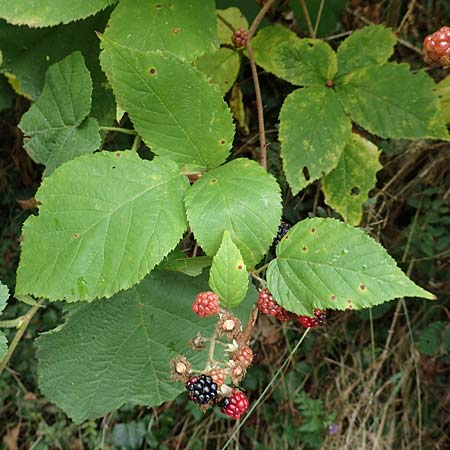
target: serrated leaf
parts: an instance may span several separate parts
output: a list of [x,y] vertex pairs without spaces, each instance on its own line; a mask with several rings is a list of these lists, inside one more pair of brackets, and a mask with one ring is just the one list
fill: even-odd
[[360,309],[370,307],[403,296],[435,299],[434,295],[414,284],[397,266],[395,262],[387,253],[383,247],[360,230],[333,219],[306,219],[295,225],[277,246],[277,258],[270,263],[267,273],[268,289],[283,307],[298,314],[311,315],[314,308],[327,309]]
[[7,286],[5,285],[0,281],[0,313],[2,313],[2,312],[6,306],[8,298],[9,298],[9,290]]
[[211,0],[198,0],[187,3],[183,0],[121,0],[111,15],[105,34],[108,38],[125,47],[145,51],[159,50],[172,53],[181,58],[191,61],[200,55],[216,47],[216,24],[215,3]]
[[142,445],[147,432],[147,424],[142,419],[138,421],[133,421],[126,423],[116,423],[113,428],[111,434],[111,443],[118,448],[122,450],[138,450]]
[[357,134],[353,134],[351,142],[346,146],[336,168],[322,179],[322,189],[325,195],[325,200],[327,204],[333,208],[343,216],[346,222],[352,225],[358,225],[361,220],[362,214],[362,205],[367,200],[369,191],[375,187],[376,179],[376,174],[382,167],[379,161],[379,156],[380,152],[375,145]]
[[336,92],[343,107],[353,120],[370,132],[385,138],[403,138],[410,139],[425,138],[448,139],[449,137],[439,106],[438,98],[433,91],[435,85],[433,80],[424,71],[412,74],[406,64],[389,63],[381,66],[373,65],[362,68],[344,77],[343,81],[336,85]]
[[44,174],[47,175],[64,162],[82,154],[91,153],[99,148],[100,142],[99,126],[96,120],[87,118],[91,107],[92,81],[88,70],[85,65],[83,56],[79,52],[75,52],[49,68],[46,77],[44,88],[39,98],[23,116],[20,122],[19,126],[28,138],[25,142],[25,147],[33,160],[46,166]]
[[15,0],[12,2],[8,0],[0,0],[0,17],[15,25],[26,25],[33,28],[38,27],[44,27],[57,25],[61,23],[67,23],[88,17],[104,9],[115,2],[117,0],[71,0],[69,5],[65,0],[40,0],[38,6],[34,0]]
[[226,307],[233,307],[241,303],[245,297],[248,289],[248,277],[246,268],[241,253],[231,238],[230,233],[227,229],[223,235],[221,246],[214,257],[210,273],[209,284],[211,288],[219,297],[222,304]]
[[440,104],[443,116],[446,123],[450,123],[450,75],[437,84],[436,88],[436,92],[440,100]]
[[354,71],[360,68],[374,64],[384,64],[390,57],[393,53],[396,42],[396,38],[390,29],[380,25],[371,25],[355,31],[346,39],[342,43],[337,50],[338,68],[339,75]]
[[230,90],[238,75],[240,67],[240,58],[238,53],[231,49],[225,48],[220,48],[219,50],[201,55],[195,62],[196,68],[201,72],[207,75],[210,80],[219,87],[221,93],[224,95]]
[[337,70],[337,64],[336,55],[330,46],[324,41],[313,39],[299,39],[295,33],[280,25],[275,25],[261,29],[252,41],[252,46],[257,64],[278,77],[286,80],[295,85],[308,86],[323,86],[327,81],[332,80]]
[[209,267],[212,263],[212,258],[207,256],[190,257],[186,257],[184,253],[179,250],[175,250],[170,253],[166,259],[160,264],[159,268],[162,270],[168,270],[183,273],[189,276],[194,277],[200,276],[204,268]]
[[246,265],[250,268],[259,262],[270,246],[277,231],[281,215],[281,204],[280,189],[275,179],[261,168],[256,162],[246,159],[236,159],[220,167],[204,174],[197,182],[188,189],[186,196],[186,204],[189,223],[199,244],[207,255],[213,256],[219,249],[225,230],[229,230],[233,241],[241,252]]
[[6,337],[2,331],[0,331],[0,363],[8,351],[8,342]]
[[[154,271],[139,284],[127,291],[119,293],[109,300],[102,299],[89,304],[81,304],[72,311],[63,326],[43,335],[37,339],[38,377],[40,390],[49,400],[55,403],[77,422],[101,416],[125,403],[154,406],[173,399],[186,389],[182,383],[174,383],[170,376],[170,360],[179,354],[186,354],[188,341],[200,332],[204,336],[211,336],[215,326],[216,318],[200,318],[191,311],[192,302],[197,293],[208,289],[207,277],[190,278],[184,275]],[[206,352],[188,353],[187,356],[194,367],[204,367]],[[256,293],[254,289],[240,308],[248,318],[249,307],[256,301]],[[241,313],[236,313],[245,321]]]
[[[226,9],[218,9],[216,13],[230,24],[236,29],[243,28],[241,29],[247,30],[249,26],[248,22],[246,18],[242,13],[239,8],[235,7],[231,7]],[[225,44],[229,45],[233,44],[232,39],[233,32],[218,16],[217,21],[217,32],[220,44]]]
[[36,199],[41,203],[38,216],[29,216],[24,225],[21,257],[17,277],[16,294],[29,294],[54,300],[92,300],[99,297],[109,297],[119,291],[130,287],[139,281],[175,247],[186,227],[186,222],[183,200],[187,182],[174,163],[158,158],[152,161],[141,160],[135,152],[104,152],[79,157],[64,164],[43,182],[36,195]]
[[183,62],[173,56],[155,52],[146,53],[120,47],[108,40],[103,40],[105,48],[101,55],[102,63],[119,102],[128,113],[138,132],[154,153],[173,160],[180,164],[191,164],[206,168],[216,167],[226,160],[233,141],[234,129],[231,115],[217,87],[210,84],[206,77],[189,64]]
[[344,148],[351,136],[351,122],[340,106],[333,91],[325,87],[310,87],[296,90],[287,97],[280,112],[280,131],[279,136],[284,172],[294,195],[309,184],[333,170],[337,165]]

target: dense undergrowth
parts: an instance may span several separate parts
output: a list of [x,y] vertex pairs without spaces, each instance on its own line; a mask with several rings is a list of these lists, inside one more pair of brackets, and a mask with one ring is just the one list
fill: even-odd
[[[301,331],[299,325],[278,323],[266,317],[260,318],[255,331],[255,360],[244,383],[252,402],[263,396],[260,405],[241,429],[218,411],[204,415],[183,394],[174,401],[157,408],[126,406],[102,418],[75,425],[55,406],[42,397],[37,387],[33,337],[61,323],[62,310],[58,303],[51,304],[37,314],[9,364],[7,374],[0,379],[0,447],[8,450],[25,449],[219,449],[223,447],[260,450],[287,449],[391,450],[450,449],[450,397],[448,387],[450,367],[450,262],[450,155],[448,143],[421,140],[412,142],[380,140],[376,143],[382,150],[383,169],[379,172],[377,186],[366,206],[362,226],[388,250],[414,280],[437,295],[438,302],[395,301],[361,312],[332,312],[325,327],[310,332],[299,350],[272,385],[266,390],[277,370],[290,355]],[[34,208],[33,197],[42,177],[42,169],[29,158],[22,146],[22,137],[17,125],[30,102],[16,95],[11,107],[3,110],[0,117],[0,280],[14,287],[22,223]],[[353,0],[335,18],[330,12],[321,20],[333,23],[326,33],[330,44],[336,48],[346,33],[369,23],[384,23],[394,28],[402,39],[396,49],[395,60],[409,62],[413,68],[423,67],[419,48],[423,37],[450,19],[450,9],[446,1],[418,2],[411,11],[406,1],[359,1]],[[283,181],[277,136],[277,118],[283,100],[293,87],[269,74],[260,72],[268,142],[268,169],[282,183],[285,220],[295,223],[309,216],[332,217],[334,213],[325,203],[317,181],[295,196],[289,195],[288,185]],[[235,141],[235,155],[252,157],[257,153],[258,127],[255,109],[248,108],[245,126],[240,128]],[[267,19],[284,23],[307,36],[306,26],[280,2],[282,6]],[[245,105],[252,105],[254,94],[249,65],[243,63],[239,77]],[[114,133],[109,135],[105,148],[126,148],[132,145],[133,137]],[[5,317],[17,317],[28,308],[18,303],[10,306]],[[441,69],[431,69],[430,74],[438,81],[446,75]],[[247,9],[250,17],[258,8],[256,2],[249,0]],[[222,7],[237,3],[223,1]]]

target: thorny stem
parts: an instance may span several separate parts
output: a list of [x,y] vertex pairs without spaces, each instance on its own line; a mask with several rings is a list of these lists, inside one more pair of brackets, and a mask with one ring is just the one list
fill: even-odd
[[214,354],[217,335],[216,331],[214,331],[214,333],[212,337],[209,341],[208,359],[207,360],[205,368],[205,372],[209,369],[214,361]]
[[0,376],[8,363],[17,346],[26,330],[29,323],[43,303],[44,303],[44,299],[40,299],[35,305],[31,307],[28,311],[22,318],[23,320],[13,340],[10,345],[6,354],[3,359],[0,363]]

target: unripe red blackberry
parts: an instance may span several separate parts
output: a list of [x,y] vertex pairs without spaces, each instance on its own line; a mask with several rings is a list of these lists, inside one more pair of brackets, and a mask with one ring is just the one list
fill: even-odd
[[195,403],[201,404],[205,404],[216,399],[217,395],[217,389],[218,387],[216,383],[214,383],[211,377],[202,373],[201,375],[191,377],[186,383],[186,388],[188,391],[189,398]]
[[321,325],[325,322],[326,316],[326,312],[325,310],[321,310],[316,308],[313,312],[314,316],[310,317],[311,316],[302,316],[298,315],[297,318],[300,323],[306,328],[315,328]]
[[207,317],[213,315],[218,314],[220,309],[219,304],[219,299],[218,295],[212,292],[208,291],[209,292],[202,292],[197,295],[195,300],[192,306],[192,310],[200,317]]
[[239,419],[241,415],[245,413],[248,409],[249,403],[248,399],[244,392],[239,390],[235,389],[230,397],[224,397],[220,404],[222,412],[230,417],[235,419]]
[[423,48],[424,52],[424,58],[425,62],[431,65],[447,67],[450,66],[450,27],[444,26],[434,33],[427,36],[424,40]]
[[293,315],[280,306],[275,300],[272,295],[266,288],[260,291],[258,298],[258,307],[260,311],[264,314],[275,316],[279,321],[286,322],[292,319]]
[[236,48],[244,47],[247,44],[248,40],[248,32],[242,28],[237,28],[234,32],[232,36],[232,41]]
[[239,347],[234,353],[232,359],[234,361],[241,364],[246,368],[248,368],[251,364],[253,360],[253,352],[249,346],[243,345],[244,346],[239,346]]

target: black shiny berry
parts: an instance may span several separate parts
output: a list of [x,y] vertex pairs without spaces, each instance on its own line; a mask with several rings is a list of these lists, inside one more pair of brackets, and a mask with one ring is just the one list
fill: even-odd
[[186,388],[188,391],[189,398],[195,403],[201,404],[205,404],[216,399],[217,395],[217,385],[210,376],[202,374],[203,375],[195,376],[191,377],[186,383]]
[[278,228],[277,234],[275,238],[274,237],[273,245],[275,246],[279,245],[278,244],[281,240],[284,237],[291,227],[291,225],[283,220],[282,220]]

